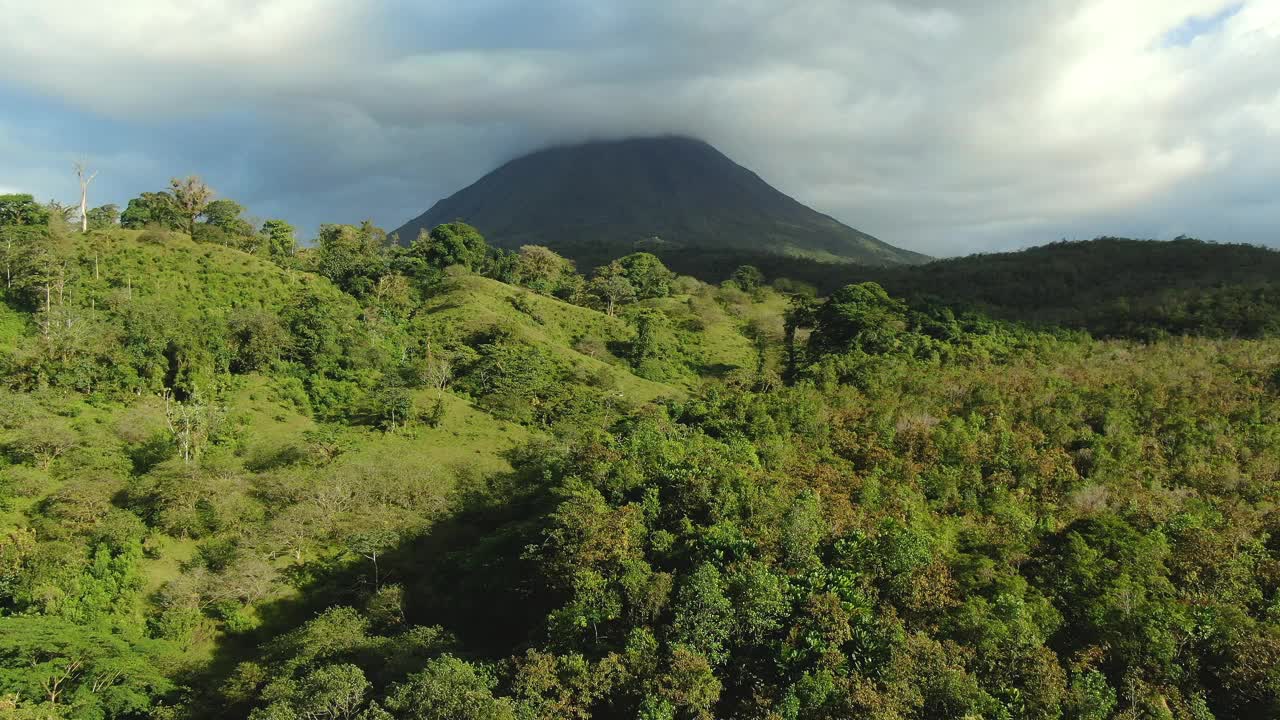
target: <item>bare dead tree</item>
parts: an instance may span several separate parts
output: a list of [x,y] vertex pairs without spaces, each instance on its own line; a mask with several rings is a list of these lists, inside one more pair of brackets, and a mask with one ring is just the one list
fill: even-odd
[[89,185],[94,179],[98,173],[97,170],[89,174],[83,162],[77,161],[74,165],[75,172],[79,181],[81,193],[80,204],[80,211],[82,232],[87,232],[88,226],[88,222],[87,213],[88,209],[87,202],[87,190]]

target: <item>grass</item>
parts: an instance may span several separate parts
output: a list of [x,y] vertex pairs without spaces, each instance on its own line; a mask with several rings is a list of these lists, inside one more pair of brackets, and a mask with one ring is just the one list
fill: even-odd
[[93,301],[117,302],[127,296],[132,302],[161,303],[181,317],[198,318],[211,314],[224,315],[236,309],[262,309],[280,311],[303,282],[311,282],[334,301],[355,307],[355,302],[327,283],[307,274],[285,269],[265,259],[224,246],[195,242],[183,234],[116,229],[109,232],[94,232],[73,241],[71,271],[77,274],[76,283],[86,289]]
[[[464,469],[486,473],[510,470],[505,453],[531,438],[535,433],[519,425],[499,420],[475,408],[463,398],[445,393],[445,411],[441,424],[434,428],[421,425],[396,433],[365,430],[356,450],[343,456],[338,462],[349,468],[363,466],[371,471],[408,473],[432,482],[442,494],[451,489],[454,476]],[[419,397],[419,405],[425,405],[436,397],[433,393],[424,391]]]
[[7,352],[16,349],[19,339],[27,332],[27,321],[21,314],[0,302],[0,352]]
[[610,376],[619,390],[628,398],[642,402],[682,394],[681,388],[640,378],[630,372],[629,367],[608,349],[610,344],[628,340],[634,334],[625,320],[478,276],[464,276],[453,280],[455,287],[428,300],[423,308],[437,325],[463,337],[496,328],[507,329],[519,340],[547,350],[563,365],[586,374],[602,372]]

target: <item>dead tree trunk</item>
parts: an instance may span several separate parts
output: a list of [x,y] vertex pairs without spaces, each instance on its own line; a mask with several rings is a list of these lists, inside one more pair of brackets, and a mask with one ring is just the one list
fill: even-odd
[[87,170],[82,162],[77,162],[74,166],[77,177],[79,181],[81,193],[80,204],[80,211],[82,232],[87,232],[88,227],[87,210],[88,212],[87,199],[87,189],[89,185],[97,175],[97,171],[87,174]]

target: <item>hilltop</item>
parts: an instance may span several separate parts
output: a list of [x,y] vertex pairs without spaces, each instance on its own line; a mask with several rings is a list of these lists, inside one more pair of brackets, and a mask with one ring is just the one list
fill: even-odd
[[877,280],[893,294],[921,302],[938,303],[1043,326],[1060,326],[1085,329],[1098,336],[1151,337],[1158,334],[1259,337],[1280,333],[1280,252],[1258,246],[1206,242],[1190,238],[1162,241],[1106,237],[1088,241],[1060,242],[1016,252],[989,254],[942,260],[909,269],[876,269],[832,280],[832,285],[867,279]]
[[700,248],[742,250],[831,261],[882,265],[924,262],[925,256],[890,245],[866,233],[847,226],[788,197],[705,142],[683,137],[656,137],[552,147],[510,161],[468,187],[443,200],[396,231],[403,244],[412,241],[422,230],[459,219],[475,226],[495,245],[513,250],[527,244],[546,245],[574,259],[585,269],[638,249],[663,248],[671,252]]

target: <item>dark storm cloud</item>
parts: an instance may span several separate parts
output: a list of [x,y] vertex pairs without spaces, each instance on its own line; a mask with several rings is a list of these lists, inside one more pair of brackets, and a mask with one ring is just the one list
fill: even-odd
[[355,4],[324,0],[239,0],[191,5],[124,0],[89,10],[73,0],[32,3],[0,0],[0,14],[26,31],[0,49],[0,185],[65,198],[75,191],[68,164],[80,154],[102,169],[100,199],[121,202],[178,174],[198,171],[225,195],[242,200],[256,216],[284,216],[307,228],[370,217],[391,228],[514,155],[550,142],[671,132],[701,136],[797,198],[894,243],[935,254],[955,254],[1107,233],[1165,236],[1186,232],[1227,240],[1276,243],[1277,207],[1269,191],[1280,177],[1280,89],[1280,13],[1272,3],[1180,0],[925,3],[915,0],[881,2],[738,0],[636,3],[558,0]]

